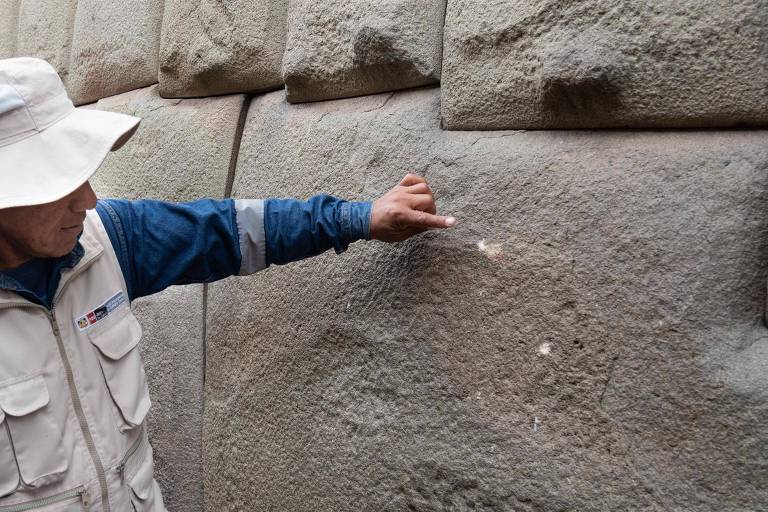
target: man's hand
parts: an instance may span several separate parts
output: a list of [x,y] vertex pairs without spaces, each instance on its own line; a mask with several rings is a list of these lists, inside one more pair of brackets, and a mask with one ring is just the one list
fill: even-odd
[[436,215],[436,207],[432,191],[424,178],[413,174],[408,174],[396,187],[374,202],[370,228],[371,238],[387,242],[397,242],[405,240],[416,234],[432,229],[441,229],[453,227],[457,222],[455,218]]

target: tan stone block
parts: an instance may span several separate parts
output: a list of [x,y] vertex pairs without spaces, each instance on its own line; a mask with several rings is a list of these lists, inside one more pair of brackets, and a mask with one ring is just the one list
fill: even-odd
[[625,128],[654,127],[670,128],[764,126],[768,121],[768,41],[768,10],[763,0],[628,0],[594,0],[564,3],[558,0],[450,0],[446,19],[443,81],[442,122],[449,129]]
[[17,54],[21,56],[37,57],[48,61],[59,73],[66,85],[68,79],[70,54],[77,0],[20,0]]
[[330,99],[370,94],[437,83],[440,79],[442,54],[442,32],[445,10],[445,0],[399,0],[383,2],[372,2],[364,0],[330,0],[322,2],[311,0],[291,0],[289,6],[287,46],[282,68],[290,102],[300,102]]
[[156,83],[158,74],[158,51],[163,8],[163,0],[125,0],[117,2],[105,2],[101,0],[78,0],[71,54],[69,88],[74,102],[79,105]]
[[0,0],[0,58],[9,58],[15,56],[16,50],[16,37],[18,25],[18,4],[19,0]]
[[264,90],[282,86],[281,65],[285,42],[287,0],[261,0],[257,2],[242,0],[223,2],[216,0],[168,0],[165,5],[160,55],[160,92],[165,97],[192,97]]

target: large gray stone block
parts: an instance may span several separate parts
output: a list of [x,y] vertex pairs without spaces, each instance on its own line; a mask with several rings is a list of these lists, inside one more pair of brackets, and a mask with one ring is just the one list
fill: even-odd
[[0,0],[0,59],[9,58],[15,56],[18,22],[18,0]]
[[107,186],[111,183],[120,184],[121,195],[128,198],[153,197],[162,199],[191,200],[202,197],[223,197],[241,109],[245,99],[244,95],[235,95],[195,99],[168,99],[160,98],[157,85],[100,100],[97,108],[129,114],[143,119],[137,134],[118,152],[110,154],[93,180],[97,184]]
[[445,0],[391,0],[383,2],[332,0],[321,2],[310,0],[291,0],[289,5],[288,38],[282,69],[290,102],[305,102],[370,94],[436,83],[440,80],[442,53],[442,31],[445,12]]
[[727,127],[739,125],[765,125],[768,121],[768,5],[765,0],[687,0],[672,2],[661,0],[591,0],[575,2],[556,0],[450,0],[446,19],[442,114],[443,125],[450,129],[650,127]]
[[59,73],[66,85],[68,80],[71,45],[77,0],[20,0],[17,51],[18,56],[36,57],[48,61]]
[[156,83],[158,75],[158,55],[163,8],[163,0],[126,0],[115,2],[105,2],[101,0],[78,0],[71,53],[70,76],[68,83],[70,94],[76,105],[84,104]]
[[768,132],[444,132],[438,128],[439,90],[431,89],[304,105],[287,105],[281,92],[257,98],[250,107],[233,194],[240,197],[306,196],[323,191],[354,199],[378,197],[410,170],[427,175],[441,210],[461,219],[455,230],[430,233],[398,246],[359,242],[343,255],[327,254],[313,260],[211,285],[207,322],[208,342],[204,444],[206,511],[248,510],[357,512],[474,510],[523,511],[686,511],[761,510],[767,508],[768,391],[759,369],[765,367],[768,330],[763,325],[768,227]]
[[[196,100],[164,100],[158,96],[157,86],[98,101],[96,108],[135,115],[144,118],[135,137],[119,151],[111,154],[91,181],[100,196],[134,199],[150,197],[165,200],[186,201],[206,197],[222,197],[225,192],[231,154],[244,97],[240,95]],[[146,365],[153,405],[149,419],[149,429],[156,456],[156,476],[161,485],[169,511],[202,511],[201,429],[203,406],[204,347],[204,285],[185,287],[173,287],[161,293],[134,301],[133,307],[144,328],[142,351]]]
[[242,0],[223,2],[216,0],[169,0],[165,4],[160,54],[160,92],[165,97],[184,97],[214,95],[272,89],[282,86],[281,65],[285,45],[287,0],[262,0],[258,2]]

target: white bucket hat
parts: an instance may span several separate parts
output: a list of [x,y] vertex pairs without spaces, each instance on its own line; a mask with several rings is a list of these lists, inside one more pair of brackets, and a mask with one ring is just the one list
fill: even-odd
[[86,182],[100,166],[110,150],[118,149],[135,133],[141,119],[132,116],[89,109],[75,108],[68,96],[61,80],[54,68],[43,60],[31,58],[0,59],[0,209],[49,203],[65,197]]

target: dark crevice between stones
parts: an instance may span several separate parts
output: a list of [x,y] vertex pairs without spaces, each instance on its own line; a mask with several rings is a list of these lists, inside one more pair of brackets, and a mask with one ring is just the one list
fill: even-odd
[[[159,17],[157,21],[156,31],[157,37],[155,43],[155,52],[154,54],[157,60],[158,66],[159,67],[161,58],[160,57],[161,53],[162,39],[162,25],[165,18],[166,2],[165,0],[161,0],[159,7]],[[156,75],[159,75],[157,68],[156,71]]]
[[243,134],[248,113],[253,97],[249,95],[244,100],[237,123],[229,164],[228,174],[225,188],[224,197],[230,199],[233,187]]
[[[202,382],[201,413],[200,420],[197,433],[202,443],[197,448],[197,464],[200,469],[204,468],[203,451],[203,420],[205,416],[206,405],[205,398],[205,392],[207,369],[207,321],[208,299],[208,283],[203,284],[202,320]],[[205,490],[203,479],[198,483],[202,501],[204,504]]]
[[439,39],[439,49],[437,53],[439,60],[439,66],[440,72],[438,75],[439,80],[442,82],[443,63],[445,62],[445,29],[448,11],[447,1],[443,1],[442,6],[441,31],[440,32],[441,36]]
[[[202,380],[203,386],[204,388],[206,380],[207,356],[207,320],[208,298],[209,287],[207,282],[203,286],[202,315],[203,320],[202,331],[202,342],[203,346],[202,348],[203,352],[202,357]],[[202,406],[204,412],[205,406],[204,397],[203,395]]]
[[[227,179],[226,178],[224,197],[231,198],[240,150],[242,138],[248,113],[252,100],[252,96],[247,95],[243,101],[237,123],[230,158]],[[203,317],[202,338],[202,347],[203,351],[202,360],[202,378],[203,388],[205,388],[207,371],[207,326],[209,295],[209,286],[207,283],[203,285],[203,296],[202,313]],[[205,414],[205,392],[203,392],[202,403],[203,417]]]
[[[252,96],[247,95],[244,100],[239,114],[230,157],[228,172],[225,185],[224,198],[231,198],[240,150],[242,138],[248,113],[252,100]],[[206,283],[203,288],[203,332],[202,336],[203,344],[203,386],[205,386],[207,363],[207,320],[209,285]],[[205,408],[205,401],[203,396],[203,411]]]
[[768,329],[768,277],[766,277],[766,285],[763,289],[763,303],[762,326],[764,329]]

